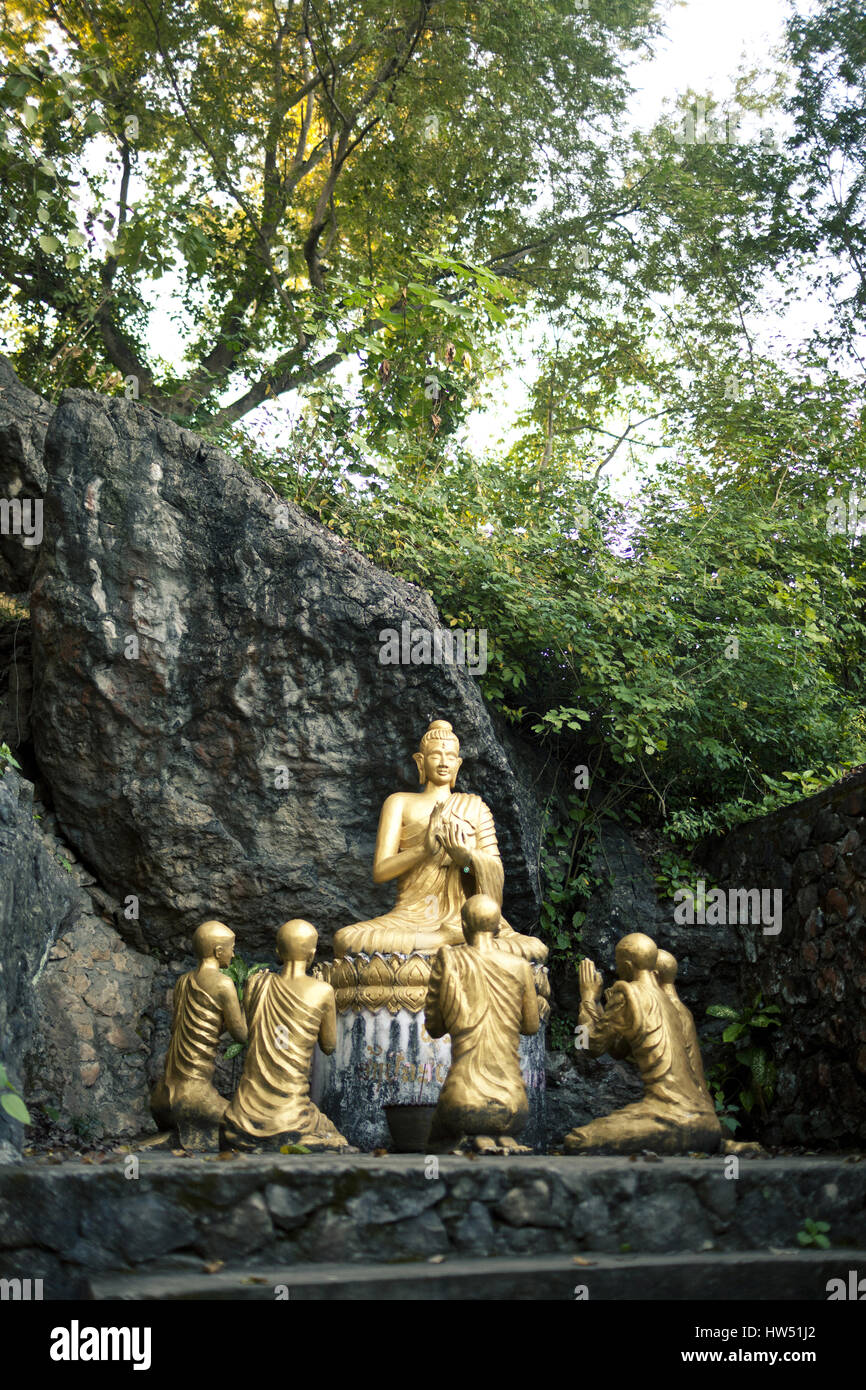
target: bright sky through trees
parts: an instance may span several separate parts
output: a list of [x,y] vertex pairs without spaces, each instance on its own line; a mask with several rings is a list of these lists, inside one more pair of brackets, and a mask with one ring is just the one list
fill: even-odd
[[[637,60],[631,71],[636,91],[630,111],[636,127],[650,129],[679,95],[688,88],[714,94],[720,103],[731,96],[736,72],[742,65],[762,68],[773,62],[782,40],[789,0],[675,0],[666,16],[666,37],[658,42],[655,56]],[[521,360],[503,379],[491,408],[478,411],[467,421],[467,436],[472,449],[484,449],[502,438],[508,440],[513,430],[515,418],[526,402],[526,388],[532,373],[531,353],[523,350]],[[629,464],[625,452],[609,469],[610,480],[621,479],[616,491],[624,494],[634,489],[634,482],[622,477]],[[808,329],[808,314],[795,316]],[[543,331],[541,324],[532,339],[539,340]]]

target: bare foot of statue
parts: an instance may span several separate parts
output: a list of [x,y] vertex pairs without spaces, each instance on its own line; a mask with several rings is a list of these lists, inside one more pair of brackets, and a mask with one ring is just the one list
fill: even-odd
[[507,1155],[516,1153],[527,1154],[533,1151],[529,1148],[521,1145],[511,1136],[472,1135],[463,1137],[451,1152],[462,1155],[469,1153],[474,1154],[480,1154]]
[[509,1135],[501,1135],[499,1141],[501,1148],[501,1152],[527,1154],[532,1152],[531,1148],[518,1143],[514,1137]]

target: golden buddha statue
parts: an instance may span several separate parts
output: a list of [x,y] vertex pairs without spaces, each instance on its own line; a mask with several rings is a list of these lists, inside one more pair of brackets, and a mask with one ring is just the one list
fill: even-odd
[[[466,899],[482,892],[502,904],[504,875],[492,814],[480,796],[453,791],[461,764],[458,740],[447,720],[434,720],[423,736],[414,758],[423,788],[420,792],[396,792],[387,798],[381,810],[372,875],[376,884],[398,879],[397,902],[386,915],[340,928],[333,941],[336,959],[353,954],[435,952],[442,946],[464,942],[460,912]],[[549,949],[538,939],[517,934],[503,918],[497,941],[498,948],[538,963],[546,961]]]
[[[657,945],[645,934],[635,933],[622,938],[616,947],[617,981],[607,992],[604,1009],[599,1004],[603,981],[592,960],[581,961],[579,972],[581,997],[580,1024],[586,1026],[589,1054],[630,1058],[638,1066],[645,1089],[644,1099],[571,1131],[563,1142],[568,1153],[609,1152],[623,1154],[649,1149],[666,1155],[696,1150],[715,1153],[721,1145],[721,1127],[703,1077],[694,1060],[699,1054],[691,1013],[659,982]],[[662,958],[662,978],[670,974],[670,965]]]
[[498,950],[495,942],[501,923],[498,903],[487,895],[474,895],[461,909],[465,943],[441,947],[431,971],[425,1008],[427,1030],[433,1038],[451,1034],[451,1065],[438,1100],[431,1130],[431,1147],[469,1145],[480,1152],[531,1152],[513,1137],[524,1128],[530,1111],[519,1062],[520,1034],[531,1035],[539,1030],[539,1014],[533,974],[527,962]]
[[317,1040],[324,1053],[332,1053],[336,1044],[336,1013],[334,992],[330,985],[306,974],[315,956],[318,937],[314,926],[297,918],[282,925],[277,932],[277,954],[283,966],[279,973],[262,972],[250,979],[246,987],[245,1005],[250,1035],[241,1082],[224,1118],[226,1142],[237,1148],[279,1148],[291,1143],[313,1150],[348,1150],[348,1142],[310,1100],[310,1071]]
[[192,1150],[218,1148],[219,1124],[229,1103],[212,1085],[217,1050],[222,1033],[227,1030],[235,1041],[243,1043],[247,1038],[247,1027],[242,1015],[234,982],[221,972],[233,959],[235,934],[219,921],[208,921],[199,926],[193,936],[193,947],[199,963],[196,969],[179,977],[174,990],[172,1031],[162,1079],[153,1087],[150,1103],[154,1118],[161,1129],[178,1129],[182,1147]]
[[658,950],[655,973],[663,991],[672,1003],[681,1027],[687,1056],[696,1083],[701,1089],[706,1087],[705,1076],[697,1034],[692,1014],[680,999],[674,983],[678,972],[678,961],[669,951]]

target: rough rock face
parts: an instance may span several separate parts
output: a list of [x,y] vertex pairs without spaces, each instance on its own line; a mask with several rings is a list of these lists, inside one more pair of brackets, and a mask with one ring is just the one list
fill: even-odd
[[[609,986],[615,975],[614,946],[623,935],[640,931],[652,937],[660,948],[670,951],[678,959],[677,989],[687,1007],[691,1010],[699,1029],[704,1021],[707,1007],[713,1003],[734,1004],[738,995],[742,943],[735,927],[683,926],[674,921],[674,901],[659,902],[650,871],[630,836],[621,827],[603,822],[590,870],[601,882],[589,902],[581,934],[582,951],[596,963]],[[557,988],[557,1000],[576,1016],[580,1006],[577,975]]]
[[555,1051],[547,1054],[545,1102],[548,1146],[559,1151],[566,1135],[573,1129],[642,1099],[644,1090],[637,1067],[629,1061],[618,1061],[606,1055],[594,1059],[586,1052],[572,1048],[569,1053]]
[[4,610],[0,610],[0,743],[6,742],[14,754],[30,741],[30,709],[32,697],[32,655],[30,621],[24,615],[27,611],[15,605],[7,619]]
[[537,917],[538,806],[528,779],[507,756],[471,674],[457,665],[380,665],[382,629],[437,629],[438,615],[427,595],[379,570],[200,438],[138,405],[69,390],[62,398],[46,439],[45,537],[32,602],[34,630],[34,739],[39,766],[51,786],[61,830],[86,863],[119,900],[140,899],[139,939],[172,950],[204,917],[219,916],[237,930],[240,950],[271,947],[276,926],[291,915],[309,917],[326,946],[337,927],[387,911],[394,887],[372,885],[371,866],[378,814],[387,793],[418,784],[411,756],[431,716],[450,718],[461,740],[464,764],[458,786],[482,794],[495,815],[506,872],[505,914],[517,929],[531,930]]
[[[53,830],[53,819],[33,799],[33,786],[10,769],[0,781],[0,1058],[30,1108],[48,1103],[58,1109],[64,1126],[78,1131],[82,1139],[135,1133],[153,1127],[149,1114],[147,1067],[155,1028],[149,1014],[156,962],[129,947],[102,914],[112,906]],[[0,1144],[20,1149],[28,1131],[0,1113]]]
[[765,1002],[780,1006],[782,1027],[766,1029],[761,1042],[770,1049],[779,1072],[764,1136],[769,1143],[863,1143],[866,1138],[866,772],[862,769],[825,791],[740,827],[707,848],[707,862],[721,886],[782,891],[782,931],[769,936],[756,927],[739,925],[742,943],[741,998],[750,1003],[760,988]]
[[[44,969],[55,934],[72,920],[76,898],[74,884],[40,839],[33,815],[33,787],[10,768],[0,779],[0,973],[0,1057],[16,1090],[27,1093],[25,1082],[26,1062],[39,1040],[38,1005],[34,987]],[[25,1132],[21,1124],[11,1119],[0,1108],[0,1157],[20,1149]]]
[[[52,413],[51,407],[21,383],[4,357],[0,356],[0,500],[35,501],[43,497],[47,476],[42,460],[45,433]],[[39,552],[39,545],[25,545],[22,534],[0,534],[0,589],[15,593],[29,589]]]
[[41,1044],[38,1055],[30,1060],[32,1100],[52,1102],[85,1139],[135,1134],[153,1127],[148,1104],[147,1066],[151,1028],[145,1014],[150,1002],[155,962],[126,945],[115,930],[92,913],[82,912],[54,944],[38,987]]

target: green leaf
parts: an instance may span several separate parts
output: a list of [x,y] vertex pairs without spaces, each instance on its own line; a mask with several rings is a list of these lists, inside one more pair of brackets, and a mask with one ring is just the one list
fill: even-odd
[[31,1124],[31,1118],[22,1098],[17,1093],[11,1092],[0,1095],[0,1104],[11,1117],[23,1124],[27,1125]]
[[49,233],[41,233],[38,238],[38,244],[46,254],[52,254],[59,250],[61,245],[60,241],[53,235]]
[[233,1042],[226,1048],[225,1055],[226,1059],[230,1060],[239,1055],[244,1050],[245,1044],[238,1042]]

